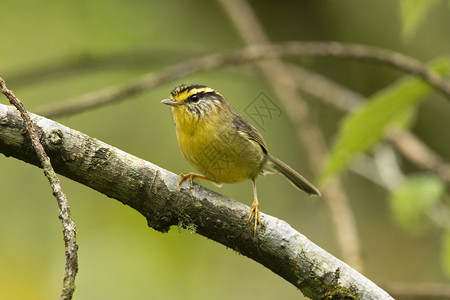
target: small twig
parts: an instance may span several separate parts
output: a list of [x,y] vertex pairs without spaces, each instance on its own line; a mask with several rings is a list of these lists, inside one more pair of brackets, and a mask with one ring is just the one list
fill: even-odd
[[122,100],[125,98],[193,73],[210,70],[227,65],[235,65],[287,55],[324,56],[352,59],[386,65],[422,78],[437,90],[441,91],[450,101],[450,84],[440,77],[433,71],[429,71],[425,65],[419,61],[398,52],[370,46],[332,42],[303,42],[295,41],[277,44],[259,45],[253,45],[249,47],[231,52],[219,53],[208,55],[171,66],[162,71],[144,75],[126,84],[110,87],[75,98],[64,103],[58,107],[45,110],[39,113],[51,118],[67,115],[72,115],[93,108],[98,107]]
[[399,131],[400,130],[395,131],[391,130],[387,136],[388,140],[400,150],[407,158],[415,163],[421,167],[425,168],[434,172],[446,181],[450,183],[450,164],[445,162],[442,157],[432,151],[427,145],[423,143],[419,140],[412,134],[407,132]]
[[293,77],[299,90],[333,107],[345,112],[350,112],[356,108],[364,102],[365,97],[358,93],[337,83],[329,78],[325,76],[309,70],[302,68],[295,64],[285,62],[285,65],[289,67]]
[[209,51],[184,47],[177,49],[132,49],[118,52],[114,51],[104,55],[95,55],[89,52],[84,53],[80,53],[76,55],[50,61],[44,61],[41,65],[34,67],[29,67],[25,70],[8,74],[8,83],[22,86],[54,79],[59,79],[97,70],[99,69],[106,70],[117,70],[123,68],[150,66],[154,65],[155,59],[160,63],[178,61],[184,61],[190,58],[206,54]]
[[17,108],[24,122],[26,130],[31,140],[32,145],[35,150],[45,175],[49,181],[54,195],[57,201],[59,209],[59,217],[63,226],[63,237],[65,244],[65,254],[66,258],[65,271],[63,282],[63,286],[60,299],[72,299],[75,288],[75,279],[78,269],[78,258],[77,254],[78,246],[76,242],[76,229],[75,224],[71,218],[68,200],[62,190],[59,179],[56,174],[53,168],[50,160],[45,151],[33,126],[30,116],[22,103],[6,85],[4,79],[0,76],[0,86],[4,95],[8,98],[9,102]]
[[[344,111],[348,112],[355,109],[363,103],[364,97],[359,94],[333,82],[327,78],[309,71],[303,69],[291,64],[290,68],[298,87],[303,91],[310,95]],[[449,183],[450,183],[450,164],[443,159],[440,155],[431,149],[421,140],[417,136],[410,132],[404,131],[395,131],[390,130],[385,138],[404,156],[409,160],[421,167],[433,172]]]

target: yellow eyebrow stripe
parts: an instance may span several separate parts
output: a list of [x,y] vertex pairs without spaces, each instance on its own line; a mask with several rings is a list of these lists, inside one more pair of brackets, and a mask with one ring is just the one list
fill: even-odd
[[211,88],[207,87],[203,88],[195,88],[191,89],[188,91],[187,92],[186,98],[188,98],[193,95],[199,93],[204,93],[215,92],[215,90]]
[[214,89],[207,87],[191,87],[191,88],[184,86],[180,86],[180,87],[172,92],[170,96],[171,99],[175,99],[178,101],[184,101],[188,99],[190,97],[195,94],[202,93],[217,93]]
[[187,91],[184,91],[180,93],[178,92],[176,92],[174,96],[174,94],[171,94],[170,98],[172,99],[176,99],[183,100],[187,98]]

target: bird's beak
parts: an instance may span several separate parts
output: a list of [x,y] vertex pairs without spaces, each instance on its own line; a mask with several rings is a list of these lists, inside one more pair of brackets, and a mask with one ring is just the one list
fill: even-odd
[[182,103],[175,101],[177,100],[171,99],[165,99],[161,101],[161,103],[172,106],[178,106],[182,104]]

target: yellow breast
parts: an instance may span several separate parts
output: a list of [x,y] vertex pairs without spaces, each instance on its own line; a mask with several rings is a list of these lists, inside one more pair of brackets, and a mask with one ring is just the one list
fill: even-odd
[[230,120],[226,120],[217,116],[212,117],[204,116],[200,119],[194,120],[188,116],[184,116],[184,110],[174,110],[174,117],[176,125],[178,142],[181,150],[186,160],[200,172],[215,182],[220,183],[232,183],[254,178],[260,173],[265,158],[260,146],[255,142],[248,139],[237,130]]

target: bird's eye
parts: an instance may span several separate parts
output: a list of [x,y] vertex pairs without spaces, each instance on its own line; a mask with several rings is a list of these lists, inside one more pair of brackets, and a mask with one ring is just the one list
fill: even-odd
[[199,102],[200,98],[197,94],[195,94],[190,97],[190,98],[193,103],[195,103]]

